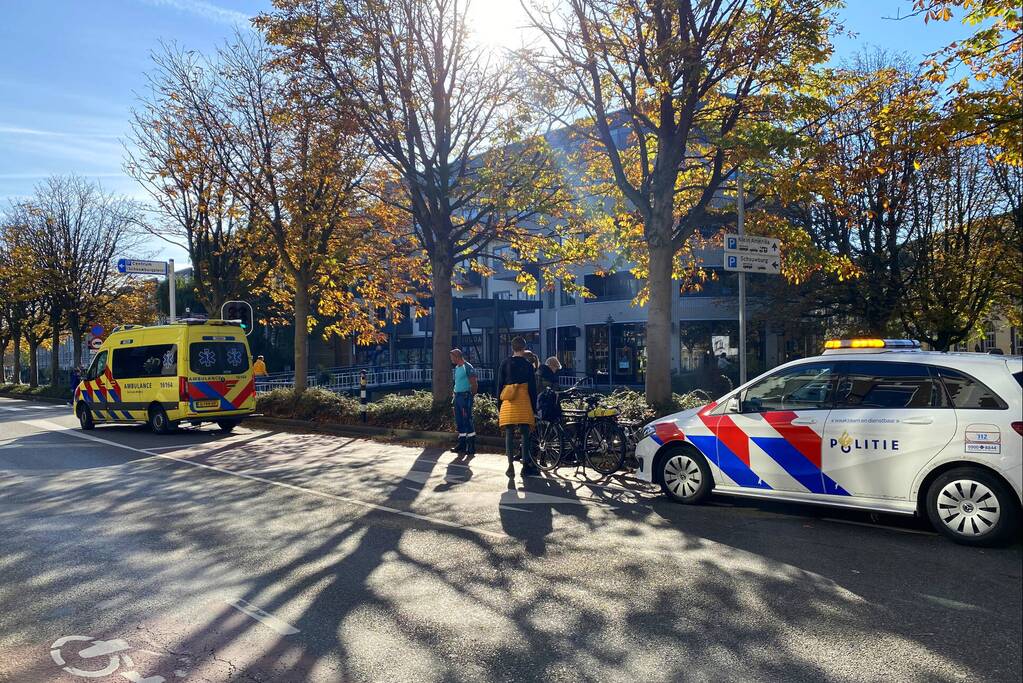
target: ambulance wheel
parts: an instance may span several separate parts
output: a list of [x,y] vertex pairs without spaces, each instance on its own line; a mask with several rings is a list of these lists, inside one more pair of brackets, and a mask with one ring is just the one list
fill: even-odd
[[1014,492],[998,476],[977,467],[959,467],[943,473],[934,480],[928,489],[926,500],[927,513],[931,523],[936,530],[957,543],[976,546],[998,545],[1007,542],[1017,532],[1020,512],[1019,505]]
[[148,424],[151,431],[155,434],[167,434],[173,432],[176,426],[169,419],[165,411],[162,407],[154,405],[149,409]]
[[658,459],[659,464],[656,473],[663,492],[675,501],[685,504],[695,504],[701,502],[710,494],[713,484],[710,470],[703,456],[689,448],[675,448]]
[[95,427],[95,422],[89,407],[83,404],[79,404],[77,411],[77,416],[80,422],[80,428],[84,431],[93,430]]
[[215,423],[219,426],[218,427],[221,432],[227,434],[231,433],[236,426],[238,426],[239,422],[238,420],[220,420]]

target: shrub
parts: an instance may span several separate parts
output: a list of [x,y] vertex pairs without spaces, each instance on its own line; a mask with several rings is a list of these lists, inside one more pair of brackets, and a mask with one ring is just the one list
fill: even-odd
[[72,398],[72,388],[67,386],[60,386],[54,387],[50,385],[41,385],[31,389],[28,384],[2,384],[0,387],[0,394],[10,394],[22,396],[39,396],[69,400]]
[[620,389],[608,396],[604,402],[619,409],[621,417],[625,419],[645,422],[664,415],[704,405],[712,400],[706,393],[699,389],[683,394],[672,394],[672,403],[665,411],[657,412],[649,406],[643,394],[629,389]]

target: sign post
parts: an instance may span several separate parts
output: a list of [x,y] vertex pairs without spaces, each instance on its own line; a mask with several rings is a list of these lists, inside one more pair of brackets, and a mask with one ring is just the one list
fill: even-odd
[[726,234],[724,242],[724,270],[738,273],[739,316],[739,356],[740,384],[745,384],[747,380],[746,337],[746,273],[758,273],[776,275],[781,274],[780,240],[772,238],[745,235],[744,222],[744,199],[743,176],[740,170],[737,174],[737,234]]
[[117,269],[119,273],[126,274],[157,275],[162,275],[166,277],[168,282],[169,322],[173,324],[176,320],[176,302],[175,269],[174,260],[162,261],[154,261],[122,258],[117,261]]

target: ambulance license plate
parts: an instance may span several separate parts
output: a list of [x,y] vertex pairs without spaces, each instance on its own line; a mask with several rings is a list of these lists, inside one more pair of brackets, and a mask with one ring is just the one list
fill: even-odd
[[209,409],[216,408],[220,406],[220,400],[202,400],[193,402],[196,409]]

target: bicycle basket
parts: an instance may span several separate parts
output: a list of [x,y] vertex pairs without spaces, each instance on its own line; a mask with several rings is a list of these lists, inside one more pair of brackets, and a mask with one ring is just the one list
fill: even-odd
[[598,407],[591,410],[586,415],[591,418],[612,417],[617,416],[620,411],[616,408]]

